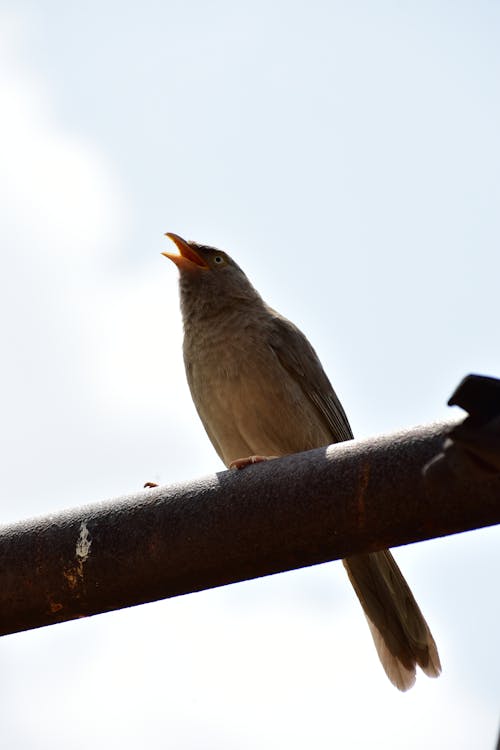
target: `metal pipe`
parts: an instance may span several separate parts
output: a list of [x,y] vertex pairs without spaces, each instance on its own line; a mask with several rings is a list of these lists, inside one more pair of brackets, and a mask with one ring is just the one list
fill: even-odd
[[451,424],[435,424],[373,439],[352,441],[252,466],[240,471],[227,471],[181,485],[159,487],[117,499],[11,525],[0,528],[0,634],[6,634],[319,563],[355,554],[437,537],[500,522],[500,478],[473,482],[451,473],[425,479],[421,468],[439,452]]

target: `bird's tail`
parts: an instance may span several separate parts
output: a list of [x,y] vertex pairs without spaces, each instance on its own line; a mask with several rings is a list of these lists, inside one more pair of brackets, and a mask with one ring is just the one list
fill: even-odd
[[437,677],[441,671],[439,656],[433,637],[409,587],[389,550],[378,552],[358,555],[344,559],[344,565],[365,613],[380,660],[391,682],[402,691],[408,690],[415,682],[417,664],[429,677]]

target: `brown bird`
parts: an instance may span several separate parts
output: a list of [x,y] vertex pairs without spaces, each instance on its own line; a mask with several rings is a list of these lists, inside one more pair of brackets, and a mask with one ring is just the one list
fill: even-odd
[[[211,442],[227,467],[242,468],[251,463],[352,439],[353,434],[343,408],[325,373],[313,348],[297,327],[266,304],[238,265],[225,252],[167,233],[179,252],[163,252],[180,270],[180,298],[184,329],[184,363],[193,400]],[[343,562],[366,616],[380,660],[391,682],[403,692],[414,684],[417,664],[428,676],[437,677],[441,670],[437,649],[429,628],[411,591],[389,550],[346,558]]]

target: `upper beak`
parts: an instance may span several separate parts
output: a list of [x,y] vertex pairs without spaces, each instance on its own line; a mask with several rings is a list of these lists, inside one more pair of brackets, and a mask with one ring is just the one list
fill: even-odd
[[179,253],[162,252],[161,254],[173,261],[180,270],[208,269],[208,265],[204,260],[194,249],[190,244],[178,235],[168,232],[164,235],[171,239],[178,249]]

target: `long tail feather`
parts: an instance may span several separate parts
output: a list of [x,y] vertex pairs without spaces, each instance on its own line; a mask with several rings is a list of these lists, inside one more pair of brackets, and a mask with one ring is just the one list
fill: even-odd
[[437,677],[442,670],[435,642],[427,624],[408,585],[389,550],[379,552],[353,556],[346,559],[343,562],[366,616],[380,660],[390,680],[398,689],[406,692],[415,682],[417,664],[429,677]]

